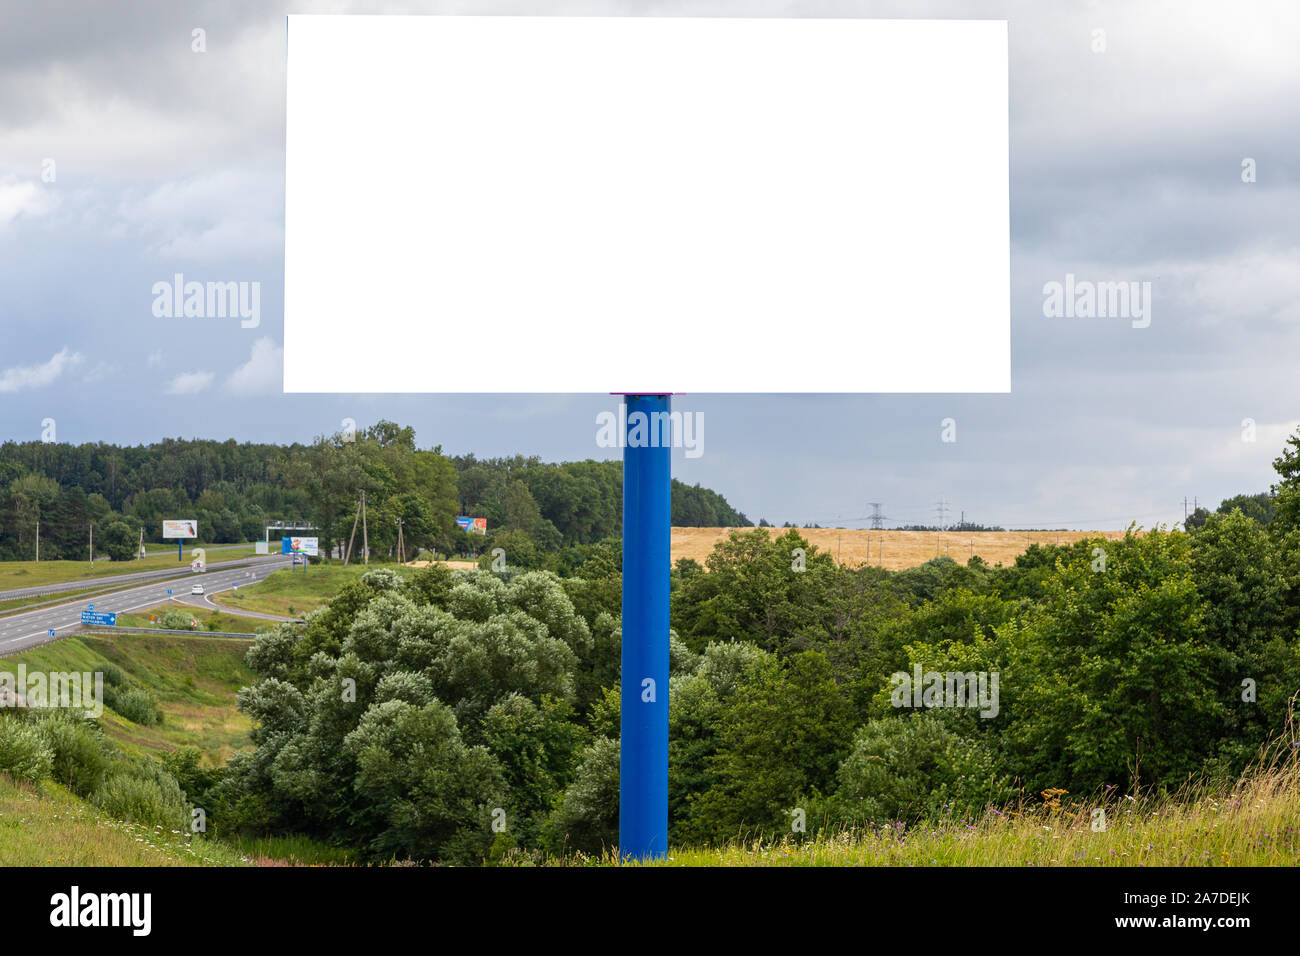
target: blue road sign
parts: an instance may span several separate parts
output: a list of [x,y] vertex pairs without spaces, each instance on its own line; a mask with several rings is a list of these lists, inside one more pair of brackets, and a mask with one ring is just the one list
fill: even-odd
[[93,603],[88,605],[88,610],[90,611],[94,611],[94,605]]
[[166,593],[170,596],[173,592],[172,593],[172,589],[168,588]]
[[52,629],[48,629],[48,636],[53,637],[57,636],[56,635],[55,629],[51,628]]
[[90,625],[111,626],[116,626],[116,612],[95,612],[92,610],[86,610],[81,613],[81,623]]

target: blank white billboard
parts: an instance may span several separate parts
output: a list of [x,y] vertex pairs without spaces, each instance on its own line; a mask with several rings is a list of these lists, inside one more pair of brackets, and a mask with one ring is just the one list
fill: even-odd
[[287,392],[1004,392],[1010,388],[1007,43],[1005,21],[355,16],[295,15],[288,18],[284,384]]

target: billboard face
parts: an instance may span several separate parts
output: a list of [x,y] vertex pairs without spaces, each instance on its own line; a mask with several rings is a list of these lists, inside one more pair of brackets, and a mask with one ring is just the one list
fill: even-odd
[[193,538],[197,537],[197,520],[184,519],[186,520],[164,520],[162,536],[165,539],[174,539]]
[[318,537],[283,537],[282,542],[282,554],[306,554],[312,556],[318,556]]
[[[486,392],[509,382],[511,392],[1006,392],[1010,390],[1008,72],[1007,23],[999,20],[635,17],[334,16],[288,16],[284,349],[285,392]],[[494,376],[472,362],[430,363],[452,326],[494,329]],[[751,353],[810,356],[797,363],[719,361],[733,352],[738,325]],[[356,335],[356,316],[365,314],[368,335]]]
[[487,527],[487,519],[480,517],[476,518],[463,516],[458,516],[455,520],[458,527],[462,530],[469,532],[475,532],[486,535]]

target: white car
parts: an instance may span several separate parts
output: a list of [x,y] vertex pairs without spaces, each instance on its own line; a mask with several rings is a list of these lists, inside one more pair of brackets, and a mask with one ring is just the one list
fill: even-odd
[[205,593],[204,588],[202,584],[194,584],[191,588],[191,595],[202,595]]

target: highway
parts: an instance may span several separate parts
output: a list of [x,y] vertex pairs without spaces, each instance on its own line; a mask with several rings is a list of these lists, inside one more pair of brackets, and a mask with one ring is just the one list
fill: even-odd
[[[99,589],[125,584],[185,576],[192,574],[188,562],[178,562],[175,566],[143,571],[87,578],[36,586],[0,591],[0,601],[4,601],[56,595],[67,592]],[[207,570],[213,570],[246,565],[252,562],[267,561],[268,557],[253,556],[218,562],[207,562]],[[228,550],[229,546],[221,548],[208,548],[207,551]]]
[[[178,606],[187,606],[192,599],[196,603],[204,599],[189,594],[192,584],[202,583],[207,595],[263,580],[274,571],[291,567],[291,557],[276,555],[260,559],[255,564],[216,569],[211,566],[203,573],[190,573],[184,578],[160,581],[109,594],[37,609],[0,618],[0,656],[12,654],[52,640],[48,632],[54,628],[56,637],[65,637],[79,629],[81,612],[93,603],[94,610],[122,613],[144,609],[179,599]],[[220,608],[233,613],[239,613],[229,608]],[[168,588],[174,593],[168,596]]]

